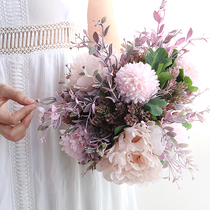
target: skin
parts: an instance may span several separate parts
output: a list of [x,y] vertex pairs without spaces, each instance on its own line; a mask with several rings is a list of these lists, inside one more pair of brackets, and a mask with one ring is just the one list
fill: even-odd
[[[16,142],[20,140],[24,137],[26,133],[26,129],[28,128],[33,117],[33,115],[31,112],[37,107],[33,104],[34,102],[35,101],[31,99],[22,92],[15,89],[5,84],[0,83],[0,134],[2,135],[9,140]],[[14,113],[10,113],[7,108],[6,103],[9,99],[15,101],[20,104],[23,105],[23,108]]]
[[100,34],[100,27],[95,27],[95,22],[92,21],[95,20],[100,20],[104,17],[106,16],[106,22],[104,25],[106,28],[108,25],[112,25],[111,26],[107,35],[105,38],[106,43],[109,44],[112,42],[113,44],[113,48],[117,49],[119,53],[121,47],[121,43],[119,37],[116,27],[115,19],[113,9],[112,0],[89,0],[88,11],[87,10],[88,26],[88,34],[91,39],[92,35],[95,31],[99,31]]
[[[35,101],[30,98],[22,92],[15,89],[5,84],[0,83],[0,135],[4,136],[5,138],[14,142],[18,142],[20,140],[25,137],[26,131],[30,124],[34,114],[31,113],[36,107],[34,103]],[[87,15],[88,23],[88,32],[91,38],[94,31],[101,30],[95,27],[93,20],[101,20],[105,15],[108,23],[104,24],[106,28],[106,26],[111,25],[108,35],[106,37],[106,43],[110,44],[111,40],[114,44],[113,47],[119,51],[120,47],[120,40],[116,29],[116,25],[114,19],[114,15],[113,11],[112,0],[89,0]],[[6,103],[8,100],[12,100],[24,106],[15,113],[11,113],[8,111]]]

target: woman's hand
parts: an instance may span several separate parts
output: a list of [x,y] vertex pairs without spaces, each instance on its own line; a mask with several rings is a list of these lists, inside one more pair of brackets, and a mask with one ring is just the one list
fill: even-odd
[[[2,135],[9,140],[16,142],[20,140],[24,137],[26,133],[26,129],[28,128],[33,117],[33,114],[31,113],[36,107],[34,104],[34,100],[31,99],[22,92],[13,88],[12,87],[5,84],[0,83],[0,135]],[[24,106],[23,108],[14,113],[10,113],[7,109],[6,103],[9,99],[14,101]]]

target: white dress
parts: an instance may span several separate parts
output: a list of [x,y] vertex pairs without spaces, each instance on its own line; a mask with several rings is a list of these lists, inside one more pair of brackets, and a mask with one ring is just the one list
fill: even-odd
[[[26,137],[18,143],[14,143],[7,140],[0,136],[0,210],[101,210],[126,210],[130,209],[135,210],[136,206],[135,196],[133,187],[125,185],[120,186],[107,182],[102,176],[102,174],[95,171],[88,173],[85,179],[80,174],[84,172],[85,168],[77,164],[77,161],[66,155],[61,149],[58,138],[58,131],[49,130],[46,143],[41,143],[39,139],[45,134],[37,130],[38,124],[38,109],[34,113],[35,116],[30,127],[27,131]],[[70,62],[76,52],[69,50],[70,42],[75,40],[75,34],[80,32],[78,25],[82,28],[86,27],[87,21],[87,8],[88,0],[0,0],[0,82],[8,84],[24,92],[34,99],[43,98],[54,95],[55,90],[59,89],[58,81],[65,76],[65,65]],[[17,104],[11,102],[9,106],[11,111],[16,111],[21,107]]]

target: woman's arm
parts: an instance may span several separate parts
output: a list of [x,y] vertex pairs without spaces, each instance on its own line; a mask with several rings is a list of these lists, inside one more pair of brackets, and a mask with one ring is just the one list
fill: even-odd
[[96,23],[92,21],[95,20],[101,20],[105,15],[107,21],[104,25],[106,26],[111,25],[111,27],[109,29],[108,35],[105,38],[107,44],[113,43],[113,48],[117,49],[118,51],[120,50],[121,42],[117,31],[116,26],[113,9],[112,0],[89,0],[88,11],[88,34],[91,39],[94,32],[95,31],[100,29],[94,26],[95,24]]

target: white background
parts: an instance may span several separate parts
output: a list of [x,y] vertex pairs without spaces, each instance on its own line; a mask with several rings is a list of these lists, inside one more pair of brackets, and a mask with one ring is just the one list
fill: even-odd
[[[190,147],[193,151],[194,161],[199,167],[199,170],[194,173],[195,180],[192,181],[190,173],[188,173],[184,176],[183,180],[179,183],[182,189],[178,190],[177,184],[164,180],[156,184],[152,184],[144,188],[136,188],[136,195],[139,207],[139,210],[195,210],[210,210],[210,113],[205,115],[207,119],[205,123],[194,123],[192,128],[189,133],[190,137],[189,143]],[[192,37],[201,37],[204,33],[206,37],[210,38],[210,28],[209,21],[210,21],[209,4],[209,0],[201,0],[197,1],[187,0],[168,0],[166,7],[165,23],[169,31],[176,29],[183,29],[183,35],[185,37],[190,27],[192,27],[194,32]],[[146,27],[148,32],[152,28],[156,29],[157,23],[153,18],[153,11],[158,10],[162,0],[113,0],[114,9],[117,26],[119,33],[121,39],[125,38],[132,41],[135,31],[142,31]],[[210,67],[209,63],[210,59],[210,39],[208,43],[201,41],[194,42],[195,46],[190,47],[191,52],[188,55],[199,70],[203,87],[210,87]],[[204,94],[194,102],[196,110],[206,109],[209,104],[210,106],[210,91]]]

